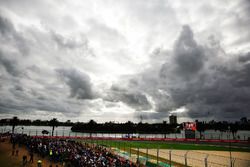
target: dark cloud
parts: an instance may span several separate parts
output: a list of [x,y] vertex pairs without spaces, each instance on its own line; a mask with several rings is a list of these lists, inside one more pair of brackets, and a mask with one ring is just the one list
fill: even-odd
[[17,90],[15,87],[4,94],[8,96],[3,97],[5,98],[0,98],[0,114],[9,113],[16,115],[32,114],[36,111],[40,111],[53,112],[62,113],[66,115],[71,115],[79,114],[79,109],[80,105],[77,105],[71,102],[62,100],[59,100],[54,97],[51,97],[45,96],[36,91],[36,95],[32,94],[27,90]]
[[[174,61],[177,65],[178,71],[175,72],[171,71],[164,64],[161,71],[166,73],[163,79],[162,83],[172,83],[164,87],[167,92],[168,92],[176,107],[186,106],[189,110],[188,115],[192,118],[212,117],[216,119],[223,119],[223,117],[230,119],[237,118],[240,111],[241,116],[249,116],[248,108],[250,107],[250,76],[249,78],[250,70],[250,66],[248,62],[249,58],[249,53],[239,57],[239,65],[229,66],[235,62],[234,58],[223,61],[216,55],[209,55],[213,57],[206,56],[206,51],[212,53],[218,53],[209,48],[202,47],[194,41],[192,30],[188,26],[184,26],[180,36],[177,41],[174,48]],[[189,76],[184,80],[179,80],[179,76]],[[217,60],[217,64],[212,63]],[[202,68],[206,65],[206,68]],[[169,79],[173,79],[170,82]],[[196,75],[189,75],[194,74]]]
[[19,73],[19,71],[17,67],[17,62],[15,60],[11,60],[10,57],[9,59],[7,53],[3,53],[0,49],[0,66],[3,66],[6,71],[11,75],[13,76],[17,76]]
[[[66,96],[67,90],[61,88],[56,85],[62,84],[62,80],[58,81],[56,78],[54,70],[57,66],[57,63],[54,63],[52,54],[53,48],[49,47],[57,44],[61,51],[62,48],[71,50],[78,49],[86,50],[90,51],[84,38],[79,38],[79,40],[75,38],[67,38],[57,33],[57,42],[55,38],[50,32],[42,32],[39,30],[32,27],[22,29],[22,27],[17,30],[14,25],[9,19],[0,16],[0,42],[1,40],[0,52],[0,114],[11,114],[22,115],[42,111],[48,113],[67,115],[74,117],[76,113],[78,115],[82,108],[87,105],[89,105]],[[94,98],[94,94],[92,90],[92,86],[90,79],[87,75],[75,70],[67,70],[59,69],[57,74],[60,74],[63,80],[70,88],[70,96],[82,99],[90,99]],[[54,68],[49,69],[49,65]]]
[[13,25],[8,21],[10,20],[6,20],[8,19],[2,17],[1,15],[0,18],[0,31],[2,36],[9,36],[14,30],[15,32]]
[[181,75],[188,75],[197,73],[203,66],[204,62],[204,52],[201,46],[198,45],[194,39],[192,30],[191,30],[189,26],[186,25],[185,27],[184,25],[181,33],[180,36],[176,42],[174,48],[174,59],[177,65],[177,70],[180,74]]
[[18,49],[18,50],[21,54],[25,56],[28,55],[30,50],[28,45],[25,39],[22,35],[21,33],[17,32],[15,28],[11,22],[6,18],[5,18],[0,15],[0,41],[4,44],[10,44],[8,45],[13,46]]
[[241,64],[241,67],[238,69],[237,69],[226,71],[228,75],[228,77],[230,77],[229,83],[230,81],[234,87],[250,87],[250,65],[249,61],[246,62]]
[[71,97],[75,97],[79,99],[92,99],[94,98],[94,94],[92,90],[92,86],[90,77],[86,74],[82,72],[72,69],[57,69],[58,74],[62,77],[65,82],[70,88],[70,95]]
[[[213,44],[209,43],[208,46],[196,42],[192,31],[189,26],[184,26],[182,31],[179,37],[176,41],[172,52],[167,52],[163,50],[159,50],[154,57],[155,59],[159,55],[165,54],[165,62],[156,64],[151,68],[138,75],[134,76],[130,83],[129,88],[133,85],[135,89],[150,96],[154,102],[154,110],[157,112],[151,113],[138,113],[137,117],[138,119],[141,115],[148,119],[164,119],[174,110],[184,106],[188,111],[184,113],[180,113],[177,115],[194,119],[215,119],[220,120],[231,119],[239,119],[239,117],[245,116],[249,117],[250,97],[250,62],[249,53],[237,55],[230,55],[226,54],[221,46],[219,41],[215,41],[215,37],[213,37]],[[226,59],[222,58],[221,54],[230,58]],[[209,42],[211,42],[211,37],[209,37]],[[162,60],[162,55],[159,59]]]
[[127,88],[123,88],[117,85],[112,85],[112,86],[109,93],[107,97],[105,97],[105,100],[116,102],[121,101],[125,103],[131,107],[135,108],[137,110],[148,110],[152,108],[152,107],[145,94],[141,93],[143,92],[128,90]]
[[240,56],[239,58],[239,62],[244,62],[242,63],[246,62],[250,62],[250,52],[249,52],[245,54]]

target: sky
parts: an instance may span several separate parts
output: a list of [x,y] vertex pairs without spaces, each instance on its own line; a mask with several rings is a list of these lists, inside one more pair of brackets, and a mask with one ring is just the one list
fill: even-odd
[[178,115],[178,122],[198,120],[224,120],[231,121],[238,120],[242,117],[250,117],[250,0],[226,0],[222,1],[214,0],[207,1],[193,0],[168,0],[73,0],[0,0],[0,118],[9,118],[16,116],[22,119],[37,119],[48,120],[54,117],[61,121],[68,120],[86,122],[92,119],[98,122],[114,121],[119,122],[133,121],[156,122],[167,121],[170,114]]

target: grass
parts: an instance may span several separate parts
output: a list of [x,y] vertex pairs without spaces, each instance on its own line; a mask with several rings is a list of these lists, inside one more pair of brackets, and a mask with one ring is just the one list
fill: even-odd
[[[186,150],[203,150],[222,151],[229,151],[229,147],[227,146],[217,146],[201,144],[185,143],[170,143],[166,142],[150,141],[125,141],[107,140],[85,140],[85,142],[91,143],[95,143],[109,147],[114,147],[122,149],[133,148],[139,148],[158,149],[156,148],[163,149],[167,149]],[[250,148],[233,147],[232,146],[231,151],[246,152],[250,152]]]

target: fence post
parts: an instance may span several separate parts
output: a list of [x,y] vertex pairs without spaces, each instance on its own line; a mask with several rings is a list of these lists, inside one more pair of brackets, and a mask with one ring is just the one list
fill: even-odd
[[36,131],[36,137],[37,135],[37,129]]
[[119,154],[121,152],[120,147],[120,141],[116,141],[119,143],[117,143],[118,147]]
[[233,158],[232,162],[232,166],[234,167],[234,166],[236,159],[237,158]]
[[137,147],[137,158],[139,162],[139,147]]
[[130,145],[129,152],[131,158],[131,143]]
[[139,166],[140,166],[139,153],[139,147],[137,147],[137,156],[136,165]]
[[204,160],[205,162],[205,167],[208,167],[208,158],[209,154],[207,154]]
[[159,145],[157,148],[157,166],[159,166]]
[[188,151],[187,151],[184,156],[185,160],[185,166],[187,167],[187,157]]
[[171,167],[171,162],[172,164],[171,159],[171,154],[172,150],[169,150],[169,159],[170,165],[169,163],[170,167]]
[[30,135],[30,129],[29,131],[29,137]]
[[148,146],[147,144],[146,153],[146,158],[148,162]]

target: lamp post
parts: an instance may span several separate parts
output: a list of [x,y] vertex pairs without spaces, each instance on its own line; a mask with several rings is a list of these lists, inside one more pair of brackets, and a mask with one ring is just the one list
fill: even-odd
[[231,147],[230,133],[231,131],[230,130],[230,126],[228,126],[229,134],[228,136],[229,140],[229,146],[230,160],[230,167],[232,167],[232,160]]

